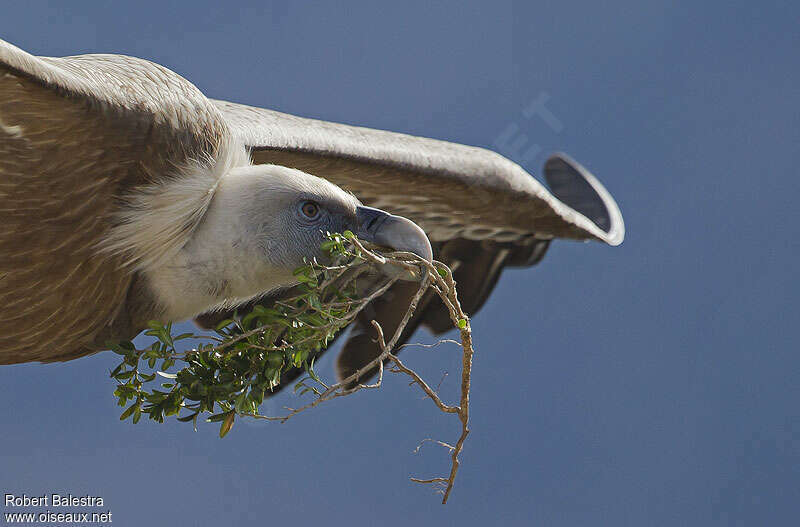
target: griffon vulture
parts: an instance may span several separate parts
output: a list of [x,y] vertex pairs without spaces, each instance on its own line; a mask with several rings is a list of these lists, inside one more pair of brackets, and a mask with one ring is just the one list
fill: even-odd
[[[206,324],[257,298],[268,301],[293,283],[292,271],[306,257],[318,256],[323,231],[351,230],[366,240],[444,261],[453,267],[465,310],[471,315],[483,304],[505,266],[531,266],[540,261],[552,238],[593,239],[617,246],[624,237],[623,219],[611,195],[585,169],[564,155],[552,156],[543,169],[551,193],[515,163],[488,150],[395,133],[330,123],[206,98],[195,86],[172,71],[146,60],[117,55],[87,55],[61,58],[35,57],[0,39],[0,364],[64,361],[101,351],[110,339],[131,339],[153,319],[176,321],[194,317]],[[368,330],[370,319],[377,318],[389,332],[395,328],[416,285],[399,282],[360,315],[337,363],[339,375],[347,375],[377,353]],[[432,302],[421,305],[403,337],[407,339],[421,323],[438,333],[451,327],[445,313]]]

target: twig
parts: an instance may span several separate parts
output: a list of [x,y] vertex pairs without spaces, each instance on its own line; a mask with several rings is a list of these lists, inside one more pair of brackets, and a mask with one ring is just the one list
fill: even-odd
[[447,443],[437,440],[431,438],[427,438],[422,440],[414,450],[413,453],[418,453],[425,442],[433,442],[450,450],[451,451],[455,449],[455,447]]
[[[390,360],[393,365],[391,371],[407,374],[442,412],[457,415],[461,423],[461,433],[455,445],[432,439],[422,440],[415,453],[425,441],[432,441],[449,449],[451,457],[451,468],[447,477],[438,477],[426,479],[410,478],[412,482],[442,486],[443,504],[448,502],[460,464],[459,458],[469,431],[469,393],[471,385],[472,358],[474,353],[469,319],[462,309],[458,300],[452,273],[445,265],[438,262],[428,262],[411,253],[396,252],[385,255],[378,254],[356,239],[351,239],[362,258],[376,265],[392,264],[406,269],[416,276],[423,270],[420,280],[420,286],[411,301],[409,307],[388,343],[385,340],[383,329],[376,320],[370,321],[377,333],[377,342],[381,352],[377,357],[346,378],[320,392],[316,391],[317,398],[298,408],[287,408],[288,414],[281,416],[266,416],[255,413],[241,413],[240,415],[271,421],[285,422],[296,415],[333,399],[352,394],[362,389],[375,389],[382,385],[385,361]],[[447,339],[423,347],[433,347],[445,342],[460,344],[463,350],[460,400],[457,406],[446,404],[418,373],[407,366],[392,352],[427,289],[433,289],[446,307],[454,326],[460,330],[461,342]],[[362,299],[348,304],[355,307],[339,320],[345,323],[349,322],[371,301],[384,293],[397,280],[393,278]],[[372,384],[357,383],[360,378],[376,367],[378,368],[378,380]],[[237,336],[235,340],[215,348],[219,350],[258,332],[258,328]],[[336,268],[338,278],[346,275],[346,269]],[[333,280],[326,280],[327,285]],[[407,344],[396,349],[411,345]]]

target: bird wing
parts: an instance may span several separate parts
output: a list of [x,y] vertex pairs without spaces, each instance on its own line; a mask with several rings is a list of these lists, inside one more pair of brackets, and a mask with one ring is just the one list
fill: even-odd
[[0,363],[66,360],[100,350],[110,336],[136,332],[136,307],[129,292],[137,282],[137,276],[121,265],[122,255],[98,253],[98,244],[107,237],[120,205],[132,188],[156,183],[189,160],[211,154],[227,131],[218,111],[193,85],[165,68],[141,59],[112,55],[90,55],[61,58],[35,57],[0,39]]
[[286,165],[323,177],[356,194],[364,203],[402,215],[418,223],[429,235],[432,241],[448,240],[456,237],[513,241],[528,237],[548,238],[596,239],[615,246],[624,239],[624,225],[618,207],[608,192],[588,171],[564,155],[558,153],[546,163],[545,172],[552,194],[518,165],[489,150],[419,137],[298,117],[274,111],[214,100],[237,138],[251,147],[254,162]]
[[[617,246],[624,239],[624,222],[612,195],[584,168],[563,154],[556,154],[546,161],[544,171],[551,193],[515,163],[489,150],[408,135],[326,122],[223,101],[213,101],[222,112],[234,135],[250,148],[254,163],[270,163],[293,167],[327,179],[353,193],[364,203],[408,218],[420,225],[432,239],[435,257],[453,268],[464,310],[473,315],[485,302],[506,266],[533,266],[542,259],[552,238],[593,239]],[[399,282],[383,297],[375,300],[358,318],[337,362],[338,376],[343,379],[379,354],[369,321],[376,318],[390,335],[403,315],[416,287]],[[424,299],[404,333],[401,344],[422,324],[439,334],[452,326],[446,311],[430,298]],[[230,316],[231,312],[201,316],[197,321],[207,326]]]

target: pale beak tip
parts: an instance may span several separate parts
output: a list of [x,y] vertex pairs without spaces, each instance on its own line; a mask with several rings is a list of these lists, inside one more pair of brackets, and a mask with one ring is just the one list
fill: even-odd
[[390,214],[380,210],[369,207],[359,207],[357,213],[360,225],[357,234],[361,239],[379,245],[389,247],[397,251],[410,252],[415,254],[429,262],[433,259],[432,247],[426,234],[417,224],[406,218]]

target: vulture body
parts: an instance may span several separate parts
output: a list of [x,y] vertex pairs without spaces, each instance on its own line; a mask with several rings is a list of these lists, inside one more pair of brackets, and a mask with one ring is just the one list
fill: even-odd
[[[109,340],[133,338],[151,319],[176,320],[195,317],[209,325],[233,308],[277,297],[292,283],[291,270],[306,256],[316,256],[320,239],[311,233],[324,215],[325,226],[380,238],[384,244],[430,257],[431,246],[418,227],[422,228],[432,243],[434,257],[452,265],[465,309],[472,314],[484,303],[505,266],[530,266],[541,260],[552,238],[593,239],[617,246],[624,237],[623,219],[611,195],[582,167],[561,153],[548,159],[544,171],[552,194],[515,163],[487,150],[401,134],[324,122],[207,98],[195,86],[170,70],[146,60],[116,55],[90,55],[60,58],[35,57],[0,39],[0,364],[63,361],[101,351]],[[375,317],[391,332],[416,287],[400,281],[382,298],[377,299],[359,318],[338,362],[340,376],[355,370],[376,354],[367,323]],[[450,327],[445,313],[424,303],[406,331],[405,339],[422,323],[439,333]],[[377,213],[388,219],[382,232],[367,229]],[[317,220],[309,217],[310,203],[318,210]]]

